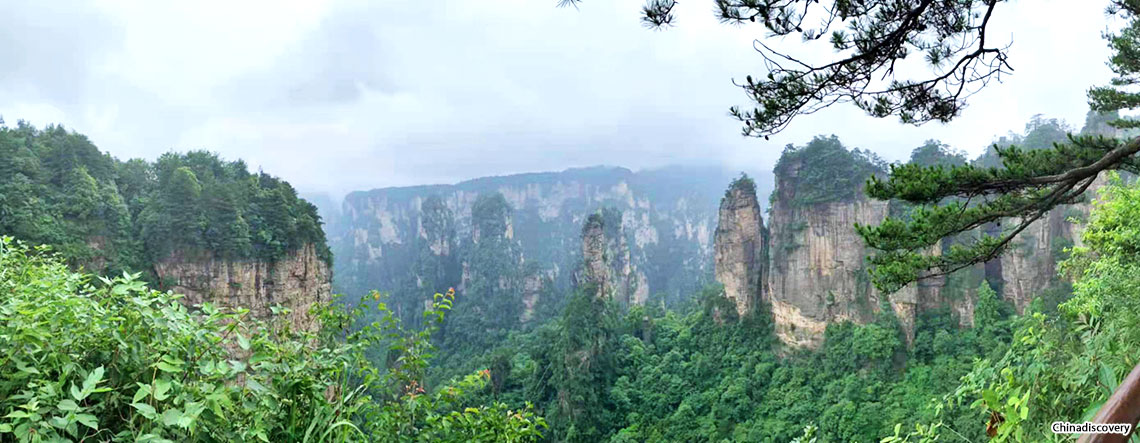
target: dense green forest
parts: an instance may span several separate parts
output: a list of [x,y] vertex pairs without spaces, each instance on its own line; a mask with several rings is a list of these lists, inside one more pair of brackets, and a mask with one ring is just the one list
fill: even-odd
[[98,273],[147,272],[153,263],[176,253],[192,254],[206,252],[225,259],[256,259],[273,261],[306,244],[314,244],[327,262],[331,259],[315,206],[299,198],[290,184],[263,172],[251,173],[242,160],[227,162],[210,152],[166,153],[153,162],[136,159],[122,162],[101,151],[84,136],[55,125],[40,130],[22,121],[11,127],[0,125],[0,232],[30,243],[51,245],[70,263]]
[[[774,336],[768,314],[763,311],[740,319],[717,285],[707,288],[679,309],[667,309],[658,303],[632,307],[595,296],[597,290],[588,286],[574,290],[559,317],[540,326],[513,332],[489,347],[482,341],[453,341],[441,346],[441,364],[428,371],[429,386],[467,372],[489,367],[492,377],[483,399],[515,405],[534,404],[551,426],[547,438],[558,441],[789,441],[808,432],[824,441],[876,441],[895,432],[895,424],[953,429],[974,441],[985,438],[984,411],[970,407],[948,408],[942,402],[945,395],[954,393],[961,377],[970,373],[979,359],[998,359],[1008,347],[1012,333],[1012,309],[987,285],[982,285],[971,328],[959,329],[960,320],[948,310],[925,313],[919,320],[915,347],[906,348],[896,319],[886,312],[872,324],[839,323],[829,327],[821,350],[783,349]],[[466,309],[461,299],[455,308]]]

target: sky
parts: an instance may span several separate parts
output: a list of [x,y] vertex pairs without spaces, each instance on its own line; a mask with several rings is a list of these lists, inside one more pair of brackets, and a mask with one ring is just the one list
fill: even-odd
[[[639,24],[640,0],[584,0],[579,8],[557,8],[555,0],[210,1],[166,2],[124,1],[16,2],[3,8],[9,17],[0,31],[0,113],[9,125],[21,119],[39,126],[59,124],[89,136],[96,145],[118,158],[155,158],[165,152],[207,149],[284,178],[302,191],[334,194],[381,187],[454,182],[482,176],[556,170],[603,164],[638,170],[676,164],[721,165],[730,170],[770,171],[785,144],[804,144],[817,134],[836,134],[847,146],[871,149],[888,160],[903,160],[926,139],[937,139],[977,156],[997,135],[1020,131],[1034,114],[1063,119],[1079,129],[1087,109],[1086,89],[1108,82],[1105,1],[1014,0],[995,9],[991,37],[1009,43],[1014,74],[974,95],[963,115],[949,124],[903,125],[894,119],[873,119],[848,104],[799,118],[770,140],[742,137],[738,123],[726,115],[729,106],[750,104],[732,80],[766,73],[752,41],[766,37],[759,26],[726,26],[715,21],[711,0],[680,1],[675,28],[653,31]],[[825,48],[803,44],[794,38],[772,43],[808,54],[827,55]]]

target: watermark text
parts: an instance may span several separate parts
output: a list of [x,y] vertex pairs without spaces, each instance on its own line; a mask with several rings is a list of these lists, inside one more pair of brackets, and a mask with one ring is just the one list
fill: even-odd
[[1052,422],[1051,429],[1055,434],[1113,434],[1128,435],[1132,428],[1132,425],[1127,423],[1092,423],[1088,422],[1080,423],[1059,422]]

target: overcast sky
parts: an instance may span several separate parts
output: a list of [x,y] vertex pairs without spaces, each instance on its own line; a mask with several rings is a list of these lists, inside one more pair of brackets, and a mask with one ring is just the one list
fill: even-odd
[[728,106],[749,104],[730,80],[765,73],[751,40],[764,37],[759,27],[720,26],[711,13],[712,0],[692,0],[679,3],[677,26],[664,32],[647,30],[638,23],[641,0],[586,0],[579,9],[555,7],[556,0],[439,0],[200,2],[111,1],[105,2],[15,2],[4,7],[7,17],[0,31],[0,115],[11,124],[21,118],[39,126],[56,122],[87,135],[102,149],[119,158],[153,157],[170,150],[208,149],[285,178],[302,190],[334,193],[387,186],[453,182],[474,177],[604,164],[638,169],[680,163],[722,164],[731,170],[770,170],[784,144],[802,144],[816,134],[837,134],[847,145],[872,149],[889,160],[903,159],[925,139],[936,138],[976,155],[998,134],[1020,130],[1033,114],[1062,118],[1079,127],[1087,110],[1086,89],[1107,82],[1104,1],[1017,0],[996,9],[991,37],[1013,42],[1010,61],[1016,74],[974,96],[963,117],[948,125],[903,126],[893,119],[871,119],[849,105],[796,120],[787,130],[768,141],[740,137],[738,123],[726,116]]

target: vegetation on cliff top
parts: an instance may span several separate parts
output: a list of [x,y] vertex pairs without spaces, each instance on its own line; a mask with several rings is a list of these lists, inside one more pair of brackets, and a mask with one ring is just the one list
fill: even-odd
[[937,140],[927,140],[925,143],[912,151],[908,163],[926,166],[942,165],[947,166],[964,164],[967,163],[967,154],[963,151],[954,149],[947,145]]
[[152,264],[176,252],[189,254],[208,252],[225,259],[277,260],[306,245],[314,245],[321,259],[332,262],[316,208],[299,197],[289,183],[262,172],[250,173],[243,161],[224,162],[215,154],[199,151],[165,154],[153,163],[138,159],[120,161],[101,151],[84,136],[55,125],[40,130],[20,121],[15,127],[0,126],[0,232],[31,243],[52,245],[71,265],[82,265],[93,271],[115,274],[150,270]]
[[725,191],[724,197],[725,199],[729,198],[734,191],[738,191],[750,196],[755,197],[756,195],[756,185],[754,180],[745,173],[741,173],[741,175],[733,180]]
[[806,146],[798,147],[790,145],[786,146],[774,169],[778,188],[773,193],[773,200],[778,193],[785,198],[780,200],[795,207],[840,201],[853,201],[863,197],[862,187],[870,176],[886,173],[887,163],[869,150],[848,149],[833,135],[829,137],[820,136],[814,137]]

